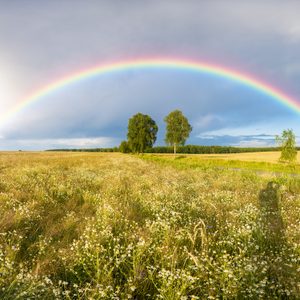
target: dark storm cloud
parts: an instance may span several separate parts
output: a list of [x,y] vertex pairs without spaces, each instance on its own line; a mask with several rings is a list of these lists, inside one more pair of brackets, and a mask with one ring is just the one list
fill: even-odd
[[[4,66],[1,73],[8,72],[18,99],[35,89],[56,78],[93,65],[130,58],[154,56],[181,57],[220,64],[250,73],[288,91],[297,98],[300,94],[299,80],[300,70],[299,48],[300,44],[300,20],[298,16],[300,4],[296,1],[173,1],[27,1],[0,1],[0,66]],[[4,138],[15,140],[49,139],[113,137],[117,141],[125,137],[128,117],[138,111],[150,114],[159,121],[160,128],[164,128],[163,117],[170,109],[179,108],[188,114],[194,128],[191,141],[201,142],[197,135],[227,128],[253,126],[258,122],[281,121],[287,127],[292,119],[295,124],[298,117],[266,97],[231,83],[201,79],[191,75],[187,76],[178,74],[167,76],[157,74],[153,76],[124,74],[110,80],[88,83],[45,99],[22,113],[1,132]],[[12,103],[17,100],[9,98],[1,101]],[[215,143],[224,143],[221,139],[215,136]],[[162,130],[158,141],[163,141]]]

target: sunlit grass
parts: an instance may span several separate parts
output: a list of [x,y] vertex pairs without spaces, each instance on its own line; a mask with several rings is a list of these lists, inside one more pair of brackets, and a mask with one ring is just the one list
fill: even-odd
[[300,174],[300,166],[299,162],[293,164],[279,163],[280,152],[261,152],[259,153],[250,153],[228,154],[213,154],[209,155],[195,154],[179,154],[175,156],[171,154],[146,154],[142,157],[146,160],[158,162],[162,164],[167,164],[172,165],[178,168],[193,168],[204,169],[209,168],[239,170],[252,170],[261,173],[287,174],[291,175]]
[[[192,155],[194,154],[189,154],[189,156],[200,157],[203,159],[217,159],[232,160],[236,160],[254,162],[278,163],[280,158],[281,152],[279,151],[270,151],[266,152],[251,152],[223,154],[200,154]],[[298,151],[297,159],[297,163],[300,163],[300,151]]]
[[194,158],[167,159],[162,157],[90,153],[1,153],[0,158],[0,299],[220,299],[296,299],[300,297],[300,220],[300,181],[298,177],[256,173],[251,171],[238,171],[228,168],[216,168],[213,162],[201,167],[194,167]]

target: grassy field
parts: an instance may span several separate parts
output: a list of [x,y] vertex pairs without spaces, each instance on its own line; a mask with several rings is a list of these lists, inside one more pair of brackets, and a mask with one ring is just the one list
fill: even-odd
[[[201,159],[217,159],[232,160],[236,160],[254,162],[278,163],[280,157],[280,153],[279,151],[275,151],[273,152],[259,152],[243,153],[221,154],[211,154],[207,155],[203,154],[203,155],[199,154],[195,155],[189,155],[192,156],[197,157],[201,157]],[[300,163],[300,150],[297,155],[297,163]]]
[[249,170],[256,171],[259,173],[268,173],[279,174],[300,175],[300,153],[298,151],[297,162],[291,165],[283,163],[279,163],[280,152],[259,152],[255,153],[246,153],[224,154],[179,154],[174,158],[174,154],[146,154],[144,158],[150,161],[158,161],[162,163],[172,164],[174,166],[185,168],[196,168],[200,169],[211,168],[223,169],[240,170]]
[[[298,173],[298,166],[293,167],[261,162],[245,162],[217,158],[204,159],[199,156],[179,156],[176,160],[169,156],[146,155],[138,156],[106,153],[0,153],[0,299],[229,299],[300,299],[300,178],[288,172]],[[265,173],[256,172],[257,168]]]

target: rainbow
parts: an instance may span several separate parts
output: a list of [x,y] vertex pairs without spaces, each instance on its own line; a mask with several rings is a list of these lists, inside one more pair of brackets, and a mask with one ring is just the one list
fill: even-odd
[[145,59],[131,60],[101,65],[79,71],[61,78],[50,83],[37,90],[26,97],[10,110],[0,117],[1,123],[5,122],[28,106],[43,99],[47,95],[55,91],[85,79],[100,75],[128,70],[147,69],[155,69],[160,68],[191,71],[205,73],[221,77],[235,81],[254,89],[261,93],[265,94],[294,111],[300,114],[300,103],[276,88],[266,83],[245,74],[220,66],[195,61],[176,59],[158,59]]

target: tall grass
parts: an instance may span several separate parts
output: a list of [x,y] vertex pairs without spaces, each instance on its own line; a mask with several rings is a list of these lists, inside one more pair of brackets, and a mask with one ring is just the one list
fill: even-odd
[[252,172],[210,168],[178,168],[172,165],[146,161],[134,156],[117,154],[53,153],[12,154],[0,154],[0,299],[218,299],[296,299],[300,297],[300,221],[300,182],[298,178],[262,176]]

